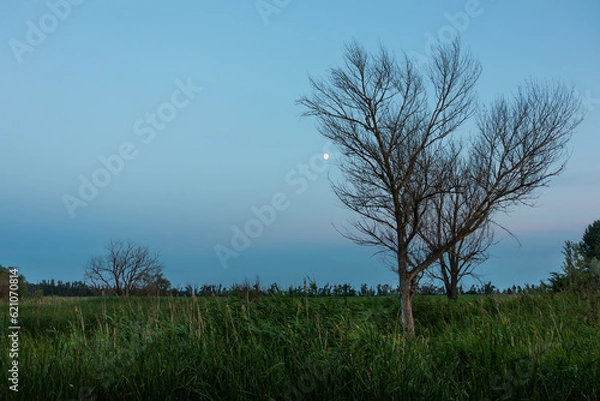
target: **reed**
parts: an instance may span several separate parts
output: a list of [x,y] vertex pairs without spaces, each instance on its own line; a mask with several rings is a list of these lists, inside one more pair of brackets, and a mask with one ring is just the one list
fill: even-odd
[[[402,327],[398,324],[399,302],[395,297],[312,298],[283,295],[265,296],[251,300],[247,297],[153,298],[50,298],[23,300],[21,306],[20,392],[10,394],[6,385],[0,387],[0,399],[45,400],[336,400],[362,399],[385,400],[510,400],[600,400],[600,295],[538,294],[511,296],[481,296],[450,302],[440,297],[421,297],[414,300],[417,319],[417,339],[404,338]],[[7,351],[9,341],[3,335],[0,346]],[[2,358],[1,370],[8,371],[7,358]],[[3,313],[3,326],[9,326],[7,316]]]

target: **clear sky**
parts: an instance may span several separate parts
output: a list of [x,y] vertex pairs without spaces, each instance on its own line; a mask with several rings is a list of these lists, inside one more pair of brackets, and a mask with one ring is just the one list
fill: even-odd
[[[528,1],[506,0],[327,2],[311,0],[128,2],[109,0],[27,0],[0,4],[0,207],[0,264],[18,266],[30,282],[43,279],[82,280],[84,263],[92,256],[102,254],[109,239],[132,239],[161,253],[166,275],[174,284],[231,283],[259,277],[265,283],[298,284],[308,275],[319,283],[398,283],[394,274],[377,258],[369,257],[375,249],[358,247],[341,237],[331,224],[342,224],[349,215],[332,195],[326,175],[334,173],[335,151],[326,163],[321,157],[328,147],[310,119],[301,119],[294,100],[309,93],[308,75],[321,76],[341,62],[343,45],[354,38],[372,50],[380,43],[391,50],[424,59],[433,40],[445,41],[460,32],[463,42],[482,63],[483,72],[477,89],[483,102],[514,89],[526,79],[560,80],[574,85],[583,97],[587,116],[573,137],[567,171],[543,191],[536,208],[520,208],[499,220],[517,235],[522,245],[507,237],[491,250],[493,257],[478,270],[498,286],[538,282],[560,267],[562,242],[579,239],[586,226],[600,217],[600,164],[597,157],[600,146],[600,4],[597,0],[563,1]],[[245,242],[234,236],[234,225],[243,231],[258,211],[263,211],[264,226],[248,225],[255,238]],[[232,238],[239,251],[222,263],[214,247],[232,247]],[[266,212],[270,204],[276,205],[275,214]]]

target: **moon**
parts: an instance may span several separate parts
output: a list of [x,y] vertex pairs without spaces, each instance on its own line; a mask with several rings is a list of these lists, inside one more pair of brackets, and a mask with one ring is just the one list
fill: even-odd
[[324,153],[323,156],[323,158],[324,160],[328,160],[330,156],[328,153]]

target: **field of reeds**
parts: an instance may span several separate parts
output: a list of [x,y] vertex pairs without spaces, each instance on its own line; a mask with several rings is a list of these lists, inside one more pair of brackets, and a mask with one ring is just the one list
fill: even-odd
[[[452,303],[439,296],[419,296],[415,299],[416,339],[405,338],[399,320],[400,305],[397,297],[301,297],[286,295],[261,296],[255,299],[238,294],[227,297],[157,298],[46,298],[22,300],[20,306],[19,393],[9,391],[6,381],[0,389],[0,399],[43,400],[600,400],[600,296],[559,294],[464,296]],[[2,370],[7,378],[9,339],[2,335]],[[7,312],[2,314],[2,327],[10,326]],[[8,304],[0,305],[8,312]]]

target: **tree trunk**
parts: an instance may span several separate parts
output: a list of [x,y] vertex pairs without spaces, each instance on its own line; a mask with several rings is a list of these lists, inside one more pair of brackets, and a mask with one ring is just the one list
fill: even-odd
[[401,307],[402,315],[402,323],[409,337],[415,337],[415,330],[412,307],[412,297],[410,291],[411,290],[410,285],[411,281],[408,274],[399,274],[400,286]]
[[446,288],[447,296],[449,300],[454,301],[456,301],[458,297],[457,282],[453,282],[448,286]]
[[441,264],[441,269],[446,292],[448,299],[452,301],[456,301],[458,297],[458,284],[459,280],[458,275],[458,265],[459,261],[449,257],[449,267],[444,263]]
[[452,269],[449,273],[449,282],[446,287],[448,299],[452,301],[456,301],[458,297],[458,273],[456,270]]

